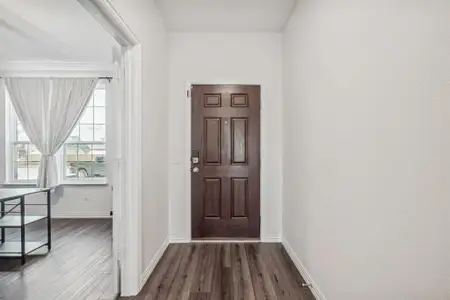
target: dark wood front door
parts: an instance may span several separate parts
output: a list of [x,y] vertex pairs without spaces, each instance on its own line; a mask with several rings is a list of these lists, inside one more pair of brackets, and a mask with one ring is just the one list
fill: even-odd
[[260,236],[260,86],[222,85],[194,85],[192,89],[192,152],[191,156],[192,210],[192,238],[219,237],[229,238],[248,237],[255,238]]

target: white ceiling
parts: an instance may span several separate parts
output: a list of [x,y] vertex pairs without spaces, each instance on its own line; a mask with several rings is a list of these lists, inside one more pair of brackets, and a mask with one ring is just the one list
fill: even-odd
[[119,46],[112,38],[76,0],[0,0],[0,61],[54,61],[106,63],[113,61],[113,48]]
[[156,0],[156,3],[162,14],[170,31],[193,32],[254,32],[281,31],[296,4],[297,0]]

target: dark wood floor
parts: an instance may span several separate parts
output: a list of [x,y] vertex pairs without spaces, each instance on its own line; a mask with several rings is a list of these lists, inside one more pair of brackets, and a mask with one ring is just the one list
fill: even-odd
[[283,299],[314,300],[314,297],[309,289],[302,287],[303,280],[281,244],[175,244],[170,245],[151,277],[141,292],[137,297],[125,298],[134,300],[177,299],[195,300],[200,299],[216,300],[227,299],[258,300],[267,299]]
[[[109,300],[114,299],[112,292],[112,278],[111,274],[112,258],[112,220],[53,220],[53,250],[45,256],[38,256],[30,257],[26,265],[21,267],[20,260],[0,259],[0,300],[96,300],[101,299]],[[27,229],[27,239],[46,239],[45,221],[30,225]],[[8,239],[21,239],[17,231],[8,230]]]

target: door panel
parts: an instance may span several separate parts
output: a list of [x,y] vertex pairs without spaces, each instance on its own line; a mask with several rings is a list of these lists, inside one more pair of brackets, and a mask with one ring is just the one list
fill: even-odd
[[248,134],[248,118],[231,118],[231,151],[232,149],[231,158],[232,158],[231,163],[234,164],[243,164],[247,165]]
[[192,192],[192,238],[215,237],[259,237],[260,233],[260,86],[197,85],[192,88],[192,155],[198,154],[197,160],[193,157],[192,168],[198,168],[197,172],[191,172]]
[[221,142],[222,138],[221,123],[221,118],[205,118],[204,132],[205,134],[204,141],[205,139],[204,147],[205,147],[204,151],[205,165],[220,165],[221,161]]
[[232,200],[232,209],[231,218],[247,218],[248,214],[248,178],[231,178]]
[[205,178],[204,183],[204,197],[203,201],[204,207],[204,214],[205,218],[220,218],[221,214],[221,202],[222,197],[221,190],[221,178]]

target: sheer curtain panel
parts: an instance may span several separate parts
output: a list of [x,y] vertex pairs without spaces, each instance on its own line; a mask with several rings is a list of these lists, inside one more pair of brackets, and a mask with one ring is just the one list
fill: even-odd
[[53,187],[58,185],[58,178],[56,161],[54,156],[64,143],[70,134],[73,128],[81,116],[98,82],[98,78],[6,78],[5,83],[10,95],[12,103],[25,132],[28,136],[30,140],[42,154],[39,170],[37,184],[38,187]]

